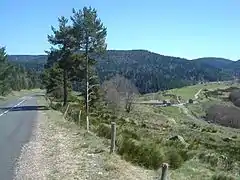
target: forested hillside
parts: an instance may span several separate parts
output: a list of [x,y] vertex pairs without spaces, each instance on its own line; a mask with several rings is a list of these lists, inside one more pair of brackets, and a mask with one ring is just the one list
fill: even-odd
[[186,59],[168,56],[161,55],[147,51],[141,50],[134,50],[132,51],[110,51],[103,57],[99,61],[98,68],[98,72],[100,72],[100,77],[101,81],[105,77],[112,73],[118,72],[124,75],[133,81],[139,89],[141,93],[155,92],[159,90],[181,87],[183,86],[197,83],[201,81],[208,81],[227,80],[232,78],[232,75],[219,68],[216,68],[209,65],[200,63],[196,61],[190,61]]
[[5,48],[1,47],[0,48],[0,95],[3,96],[7,94],[13,90],[29,89],[37,87],[41,86],[40,85],[39,80],[37,75],[33,69],[26,69],[25,67],[18,63],[9,62],[7,56]]
[[21,64],[19,65],[26,67],[24,68],[30,69],[36,72],[42,72],[42,71],[44,67],[45,62],[46,64],[46,57],[47,59],[46,55],[9,55],[8,58],[9,61],[17,64]]
[[[161,55],[144,50],[108,50],[105,54],[100,57],[97,57],[97,68],[101,83],[105,79],[117,73],[124,75],[135,83],[141,93],[155,92],[159,90],[174,88],[180,87],[197,83],[201,81],[217,81],[234,79],[232,78],[237,75],[240,68],[240,63],[225,59],[219,58],[203,58],[195,60],[189,60],[182,58]],[[24,65],[28,69],[33,69],[36,71],[42,71],[48,56],[40,55],[33,56],[29,55],[10,55],[8,60]]]

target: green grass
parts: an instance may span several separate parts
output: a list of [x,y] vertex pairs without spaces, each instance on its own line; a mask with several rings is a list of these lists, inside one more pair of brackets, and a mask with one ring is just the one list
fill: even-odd
[[[236,178],[240,176],[240,155],[239,151],[240,145],[240,130],[220,126],[208,123],[199,119],[194,120],[185,114],[182,108],[176,107],[156,107],[145,105],[135,105],[133,110],[129,113],[125,113],[122,109],[119,109],[118,116],[116,120],[117,124],[118,152],[124,159],[138,165],[155,169],[159,166],[159,162],[169,162],[172,166],[170,168],[171,179],[214,179],[219,173],[224,172],[227,176],[232,175]],[[109,111],[98,110],[91,118],[91,124],[94,131],[101,136],[109,139],[109,126],[113,114]],[[228,84],[224,83],[220,84],[212,84],[191,86],[178,89],[173,89],[166,92],[181,96],[186,100],[193,97],[200,89],[205,88],[211,90],[228,87]],[[222,103],[221,99],[214,98],[208,99],[203,98],[198,104],[190,104],[186,106],[190,112],[197,117],[201,117],[205,114],[205,110],[211,105],[217,103]],[[185,147],[179,147],[179,142],[173,142],[168,139],[176,135],[181,136],[189,146]],[[164,96],[159,91],[159,93],[142,96],[141,98],[150,99],[153,95],[160,99]],[[221,155],[227,156],[228,162],[218,160]],[[226,165],[231,166],[231,169],[226,170]],[[208,155],[213,152],[214,157]],[[225,140],[231,139],[230,142]],[[156,158],[158,162],[154,162]],[[151,155],[149,154],[155,152]]]
[[[233,156],[233,154],[238,154],[236,150],[240,148],[240,138],[239,136],[240,130],[220,126],[208,123],[202,120],[193,121],[186,116],[180,108],[176,107],[158,107],[144,106],[146,110],[141,110],[142,113],[147,112],[152,112],[162,115],[167,119],[172,119],[176,122],[171,124],[171,126],[161,133],[162,137],[166,138],[172,135],[179,135],[183,137],[188,144],[195,147],[188,152],[194,156],[189,160],[185,161],[183,165],[179,169],[170,171],[172,179],[213,179],[219,176],[222,178],[233,176],[235,180],[240,177],[240,170],[239,166],[240,162],[239,155]],[[229,95],[225,93],[221,96],[205,98],[201,92],[198,96],[202,99],[196,104],[189,104],[186,106],[191,114],[199,118],[205,115],[205,112],[212,104],[225,103],[230,104],[227,102],[223,102],[222,99],[223,95],[225,98]],[[180,96],[186,100],[193,97],[200,89],[206,89],[210,90],[223,89],[230,87],[231,85],[224,83],[217,84],[195,85],[166,91],[166,93],[173,94]],[[226,162],[215,167],[211,164],[219,162],[219,161],[215,159],[208,161],[200,161],[197,154],[206,153],[206,154],[210,151],[214,152],[215,156],[218,157],[225,155],[238,165],[232,167],[231,170],[225,171],[227,170],[223,167]],[[233,138],[234,140],[230,142],[226,141],[226,139]],[[149,97],[155,97],[152,93]],[[222,171],[226,175],[220,175]],[[239,86],[237,83],[232,86]]]
[[184,88],[172,89],[165,92],[169,93],[174,94],[178,96],[180,96],[186,101],[190,99],[190,98],[194,98],[194,95],[201,89],[206,89],[213,90],[219,88],[223,88],[228,87],[228,84],[224,83],[209,83],[205,84],[199,84],[191,86],[183,87]]
[[29,95],[29,94],[36,93],[43,93],[46,91],[39,89],[32,89],[30,90],[25,90],[17,91],[13,91],[7,95],[5,96],[0,96],[0,103],[4,103],[6,101],[18,98]]
[[[231,86],[235,86],[239,87],[239,84],[233,84],[221,82],[222,83],[212,83],[200,84],[189,86],[184,87],[180,88],[172,89],[164,91],[167,94],[171,94],[179,96],[181,96],[184,101],[188,101],[190,98],[192,99],[196,98],[193,96],[201,89],[205,89],[212,90],[226,88]],[[162,91],[160,91],[156,93],[151,93],[143,95],[139,97],[139,100],[160,100],[169,99],[169,97],[165,96],[164,95]],[[200,92],[199,97],[201,97],[202,93],[201,94]]]

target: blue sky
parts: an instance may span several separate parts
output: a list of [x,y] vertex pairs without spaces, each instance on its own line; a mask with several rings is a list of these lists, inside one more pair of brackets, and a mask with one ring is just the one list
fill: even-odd
[[85,6],[90,6],[95,7],[98,11],[99,16],[102,20],[108,31],[107,41],[108,45],[108,49],[144,49],[165,55],[183,57],[191,59],[201,57],[208,57],[212,56],[228,58],[234,60],[240,59],[240,10],[240,0],[234,0],[161,0],[111,0],[37,0],[0,0],[0,15],[1,19],[0,38],[0,46],[6,46],[8,54],[43,54],[50,47],[47,41],[47,34],[51,33],[51,25],[56,26],[58,17],[62,15],[69,17],[72,12],[72,8],[81,9]]

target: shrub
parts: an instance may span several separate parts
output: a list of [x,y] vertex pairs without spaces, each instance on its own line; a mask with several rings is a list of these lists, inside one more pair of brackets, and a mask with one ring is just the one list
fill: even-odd
[[110,125],[103,123],[99,124],[99,125],[97,129],[97,135],[101,137],[104,137],[108,139],[111,139],[111,129]]
[[167,104],[167,101],[165,100],[163,100],[163,104]]
[[234,102],[238,99],[240,98],[240,91],[239,90],[236,90],[232,91],[229,95],[229,100],[233,102]]
[[55,110],[61,110],[62,108],[62,104],[58,102],[59,103],[53,104],[50,106]]
[[127,160],[137,164],[141,166],[143,166],[147,168],[158,169],[163,162],[164,155],[162,150],[160,146],[152,142],[146,141],[139,141],[132,138],[128,138],[126,137],[121,140],[121,143],[118,143],[119,146],[118,153],[121,155]]
[[70,109],[69,113],[68,114],[68,115],[74,122],[78,122],[79,121],[78,117],[79,119],[79,111],[78,111],[75,109]]
[[240,114],[240,110],[237,108],[232,106],[220,105],[212,105],[207,111],[206,116],[206,120],[218,124],[225,126],[228,126],[234,128],[240,128],[240,122],[239,118]]
[[184,161],[182,157],[177,151],[173,150],[168,153],[166,159],[167,157],[167,162],[169,163],[170,167],[170,168],[175,169],[179,168],[183,163]]
[[137,135],[136,130],[132,129],[124,129],[124,130],[120,133],[125,135],[124,136],[128,138],[132,138],[138,140],[140,140],[140,138],[138,134]]
[[223,92],[232,92],[240,89],[237,87],[232,86],[221,90]]
[[240,98],[236,99],[233,103],[235,106],[240,107]]
[[77,102],[78,101],[78,97],[77,96],[70,93],[69,92],[68,101],[71,102]]
[[190,98],[188,102],[191,104],[193,103],[193,100],[191,99]]
[[57,99],[62,99],[63,97],[63,88],[59,87],[60,88],[57,88],[51,91],[52,92],[47,92],[48,95],[53,97]]
[[218,174],[216,174],[212,176],[212,180],[236,180],[236,178],[232,177],[234,176],[224,174],[222,173]]

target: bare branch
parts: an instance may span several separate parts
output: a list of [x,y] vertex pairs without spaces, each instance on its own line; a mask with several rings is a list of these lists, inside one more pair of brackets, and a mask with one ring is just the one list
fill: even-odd
[[138,90],[134,84],[129,80],[119,75],[116,75],[116,76],[109,80],[104,82],[102,86],[102,90],[104,91],[106,100],[116,112],[116,110],[119,106],[120,108],[121,102],[124,102],[124,107],[126,111],[126,112],[130,112],[132,110],[133,104],[135,97],[138,93]]

